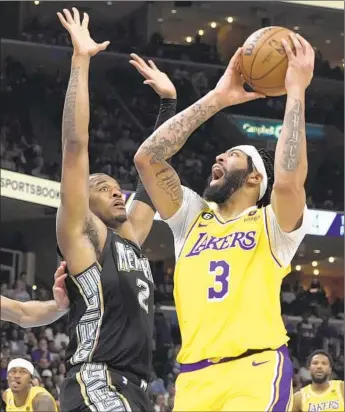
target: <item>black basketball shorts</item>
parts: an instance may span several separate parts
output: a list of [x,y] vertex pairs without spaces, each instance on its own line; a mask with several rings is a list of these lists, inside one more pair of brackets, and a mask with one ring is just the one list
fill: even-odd
[[96,363],[87,363],[73,367],[68,373],[67,377],[62,384],[60,394],[60,408],[61,412],[125,412],[129,411],[138,412],[149,412],[154,409],[147,393],[147,382],[136,378],[130,380],[121,374],[107,368],[106,364]]

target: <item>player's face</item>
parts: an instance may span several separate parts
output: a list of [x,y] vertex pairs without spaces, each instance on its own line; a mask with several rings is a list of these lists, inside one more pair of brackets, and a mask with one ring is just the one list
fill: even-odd
[[206,200],[221,204],[228,200],[230,196],[242,186],[246,180],[250,172],[248,166],[248,159],[246,154],[238,150],[230,150],[216,157],[216,162],[213,166],[211,176],[207,187],[203,195]]
[[95,177],[90,176],[90,210],[109,227],[116,228],[127,220],[125,205],[120,187],[116,180],[104,174],[100,174]]
[[8,382],[9,386],[12,391],[12,392],[17,393],[26,390],[28,390],[31,384],[31,376],[28,370],[24,368],[16,367],[17,368],[12,368],[8,373]]
[[329,379],[332,372],[331,366],[329,360],[327,356],[320,354],[318,354],[314,356],[313,357],[310,364],[310,371],[312,379],[313,382],[316,383],[321,384],[325,382]]

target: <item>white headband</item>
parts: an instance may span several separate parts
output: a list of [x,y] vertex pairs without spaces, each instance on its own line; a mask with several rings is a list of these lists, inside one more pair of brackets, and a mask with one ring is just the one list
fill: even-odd
[[259,200],[261,200],[263,196],[264,196],[267,189],[268,179],[266,169],[263,161],[259,153],[255,147],[250,145],[240,145],[230,149],[230,151],[238,150],[241,151],[246,154],[246,155],[251,157],[253,164],[258,172],[262,175],[263,179],[260,185],[260,189]]
[[23,368],[27,370],[32,376],[34,372],[34,367],[32,363],[22,358],[17,358],[10,361],[7,368],[7,372],[8,372],[13,368]]

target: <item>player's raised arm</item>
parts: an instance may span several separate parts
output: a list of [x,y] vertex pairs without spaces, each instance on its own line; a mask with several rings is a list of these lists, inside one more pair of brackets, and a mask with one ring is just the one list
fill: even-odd
[[[149,60],[147,64],[140,56],[132,53],[130,62],[145,79],[144,84],[151,86],[156,93],[160,96],[161,100],[160,108],[154,129],[155,130],[165,122],[176,114],[176,98],[177,96],[175,87],[167,75],[159,70],[153,61]],[[151,229],[156,210],[141,181],[139,180],[135,196],[130,208],[129,215],[129,219],[134,229],[137,240],[140,245],[145,241]]]
[[272,207],[280,227],[284,232],[291,232],[299,227],[305,206],[306,200],[304,185],[306,180],[308,167],[307,160],[307,149],[305,123],[305,92],[311,81],[313,76],[315,54],[311,45],[297,33],[291,35],[295,50],[291,49],[287,41],[283,42],[289,61],[285,84],[287,91],[287,98],[283,128],[276,147],[274,171],[275,179],[271,199]]
[[20,302],[1,296],[1,300],[0,304],[1,308],[1,320],[7,321],[15,323],[24,328],[43,326],[54,322],[67,313],[69,305],[69,300],[64,287],[64,281],[66,276],[65,271],[66,266],[64,261],[55,272],[55,281],[53,289],[55,300],[42,302],[38,301]]
[[83,267],[79,267],[78,262],[75,258],[71,264],[69,256],[87,249],[88,245],[82,243],[82,235],[89,212],[89,168],[88,147],[89,135],[88,131],[89,123],[89,97],[88,82],[90,58],[108,46],[109,42],[98,44],[94,42],[90,35],[88,28],[89,17],[85,12],[81,23],[78,10],[73,7],[73,17],[69,10],[64,9],[63,13],[57,13],[61,23],[71,36],[74,50],[72,60],[70,77],[64,105],[62,125],[62,157],[61,202],[57,218],[57,231],[58,243],[72,273],[77,273],[85,268],[85,264],[92,264],[95,259],[84,256]]
[[182,204],[183,196],[180,180],[175,171],[166,161],[181,149],[191,134],[206,121],[225,107],[242,103],[265,96],[255,93],[247,93],[243,88],[242,80],[238,70],[239,60],[242,51],[241,47],[232,58],[224,74],[214,90],[210,92],[197,102],[163,124],[141,145],[136,154],[134,160],[141,179],[155,206],[163,219],[168,219],[175,214]]

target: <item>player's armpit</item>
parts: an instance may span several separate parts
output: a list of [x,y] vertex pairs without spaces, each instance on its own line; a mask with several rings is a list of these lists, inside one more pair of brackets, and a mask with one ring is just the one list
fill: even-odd
[[301,392],[299,391],[295,393],[293,399],[293,412],[302,412],[302,399]]
[[134,159],[137,170],[149,196],[162,219],[168,219],[174,215],[179,209],[183,200],[183,193],[180,180],[176,172],[170,164],[163,160],[160,162],[153,164],[145,161],[141,162],[141,158],[136,156]]
[[33,405],[33,412],[55,412],[56,410],[55,403],[51,397],[47,394],[43,393],[40,393],[34,398],[32,403]]

